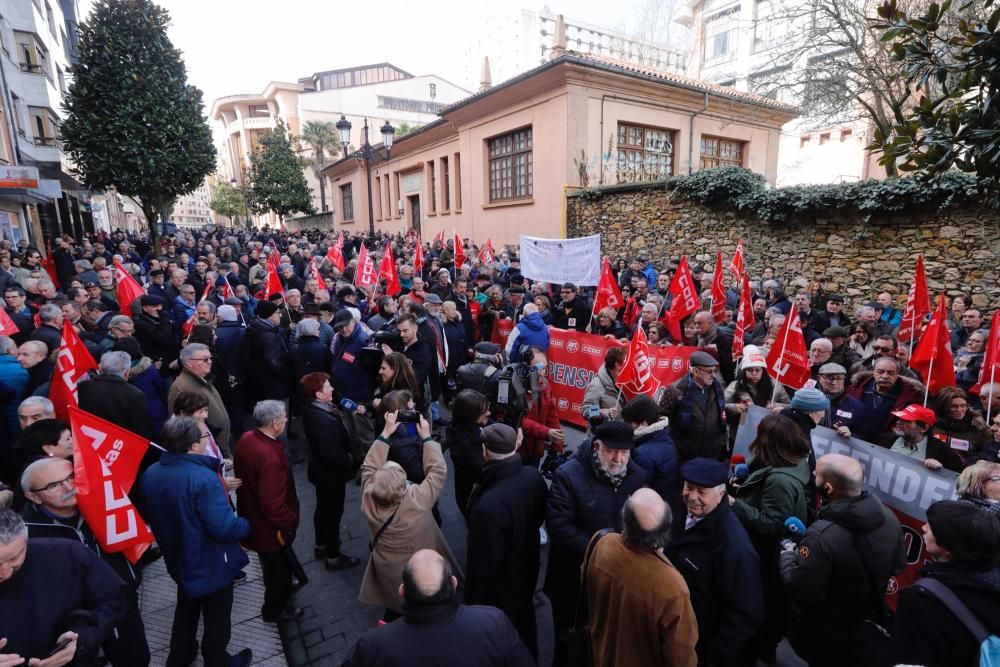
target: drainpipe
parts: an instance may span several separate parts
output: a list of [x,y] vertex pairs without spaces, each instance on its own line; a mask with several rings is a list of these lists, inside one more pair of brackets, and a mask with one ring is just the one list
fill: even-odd
[[695,118],[709,109],[709,96],[708,92],[704,92],[704,105],[702,109],[693,113],[690,117],[689,128],[689,141],[690,145],[689,156],[689,174],[694,171],[693,167],[695,156],[694,129]]

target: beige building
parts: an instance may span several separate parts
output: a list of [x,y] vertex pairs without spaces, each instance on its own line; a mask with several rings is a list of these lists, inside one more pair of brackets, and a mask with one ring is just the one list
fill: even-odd
[[390,161],[372,165],[372,181],[366,182],[364,165],[352,159],[343,159],[325,168],[335,227],[358,233],[369,229],[368,192],[370,187],[375,228],[394,233],[414,228],[427,240],[443,229],[482,242],[489,237],[494,245],[515,242],[520,232],[546,237],[564,237],[564,188],[658,179],[718,165],[741,165],[762,174],[773,184],[777,173],[779,128],[796,115],[792,106],[760,96],[605,57],[566,51],[564,30],[549,61],[525,73],[447,107],[438,120],[393,143]]
[[194,228],[199,228],[216,222],[214,214],[209,207],[211,196],[210,191],[209,176],[197,189],[186,195],[179,197],[174,205],[170,220],[179,227]]

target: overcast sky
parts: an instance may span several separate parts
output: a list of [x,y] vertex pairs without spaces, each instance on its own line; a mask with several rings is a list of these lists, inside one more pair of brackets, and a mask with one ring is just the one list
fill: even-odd
[[[172,41],[183,53],[191,83],[204,90],[206,113],[214,99],[224,95],[261,92],[269,81],[293,81],[317,71],[388,61],[413,74],[436,74],[461,86],[462,57],[471,30],[504,5],[496,0],[388,0],[383,2],[339,0],[160,0],[159,4],[169,11],[173,20],[169,32]],[[574,19],[608,28],[632,30],[641,7],[654,0],[564,0],[549,0],[549,8]],[[509,5],[538,10],[544,3],[516,0]],[[79,0],[82,16],[88,15],[94,0]]]

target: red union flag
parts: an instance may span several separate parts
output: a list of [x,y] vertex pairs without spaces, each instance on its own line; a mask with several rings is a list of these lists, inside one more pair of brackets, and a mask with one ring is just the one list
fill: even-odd
[[660,388],[660,384],[653,374],[646,335],[641,326],[637,326],[635,334],[630,342],[623,368],[616,379],[625,397],[629,400],[643,394],[653,397]]
[[373,261],[368,252],[365,244],[362,243],[360,252],[358,258],[358,264],[355,275],[354,285],[364,287],[375,285],[378,280],[378,275],[375,269]]
[[414,263],[414,270],[418,276],[422,273],[425,263],[422,246],[422,243],[418,235],[415,246]]
[[768,374],[776,381],[797,390],[807,385],[811,379],[810,366],[807,354],[805,340],[796,310],[792,309],[786,317],[785,322],[774,343],[771,347],[766,358]]
[[938,303],[924,334],[914,349],[909,364],[910,368],[918,371],[924,379],[930,394],[935,394],[942,388],[955,385],[954,362],[950,341],[950,334],[946,326],[947,314],[945,294],[941,293],[938,299]]
[[322,276],[319,272],[317,265],[314,260],[310,264],[310,277],[316,280],[317,284],[317,288],[321,290],[326,290],[327,286]]
[[485,244],[480,251],[477,258],[480,263],[493,263],[496,259],[495,252],[492,246],[490,238],[489,240],[488,238]]
[[150,441],[74,407],[68,411],[74,443],[74,471],[78,508],[105,552],[112,553],[122,552],[134,565],[154,540],[152,533],[127,495],[135,481],[141,460],[149,445]]
[[925,318],[932,310],[927,284],[922,255],[918,255],[914,276],[908,295],[905,311],[896,336],[900,342],[907,342],[913,339],[919,338],[923,330]]
[[445,232],[443,227],[438,234],[434,237],[433,241],[439,242],[443,245],[445,242]]
[[0,308],[0,335],[10,336],[14,334],[18,333],[19,329],[3,308]]
[[392,251],[391,244],[387,242],[385,248],[380,264],[379,271],[379,277],[385,279],[386,283],[385,295],[393,296],[401,292],[401,286]]
[[266,270],[264,299],[267,299],[274,294],[283,294],[284,290],[279,279],[277,265],[273,265],[269,262]]
[[336,268],[343,273],[345,266],[345,261],[340,248],[335,244],[330,247],[325,258]]
[[753,297],[750,289],[748,276],[744,274],[741,281],[741,295],[738,307],[734,336],[732,346],[732,355],[734,361],[742,357],[747,332],[755,325],[755,316],[752,303]]
[[53,404],[56,418],[65,421],[68,417],[68,408],[78,406],[78,395],[77,384],[89,371],[97,368],[97,364],[83,343],[69,319],[64,321],[61,343],[56,360],[56,367],[51,380],[49,397]]
[[662,318],[668,328],[673,339],[678,342],[682,340],[681,323],[685,318],[697,312],[701,306],[698,287],[694,281],[692,273],[686,257],[682,258],[668,291],[673,297],[670,309]]
[[715,322],[720,323],[724,320],[725,314],[726,296],[726,292],[724,280],[722,254],[720,250],[717,255],[713,276],[711,291],[711,312]]
[[733,273],[737,280],[742,280],[745,272],[744,253],[744,246],[742,238],[738,243],[738,246],[732,259],[728,267],[728,270]]
[[978,395],[983,385],[1000,380],[1000,317],[994,315],[986,345],[984,357],[977,383],[970,389],[971,393]]
[[620,308],[625,304],[617,282],[614,277],[610,263],[607,257],[605,256],[601,273],[594,300],[593,311],[595,315],[599,314],[602,309],[609,307],[616,310]]
[[464,250],[461,239],[457,233],[453,229],[454,241],[453,239],[454,251],[454,261],[456,270],[461,268],[466,263],[467,257]]
[[116,295],[122,314],[131,314],[130,307],[133,301],[145,294],[145,291],[139,283],[125,270],[121,263],[116,260],[114,266],[117,284],[116,289]]

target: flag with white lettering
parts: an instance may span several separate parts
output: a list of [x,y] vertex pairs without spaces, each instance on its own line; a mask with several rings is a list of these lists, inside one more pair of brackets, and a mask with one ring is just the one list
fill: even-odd
[[375,269],[373,261],[367,250],[366,245],[362,243],[360,252],[358,258],[358,263],[355,274],[354,285],[364,287],[375,285],[378,280],[378,275]]
[[650,360],[648,342],[642,326],[637,326],[635,334],[630,342],[623,368],[616,379],[625,397],[629,400],[643,394],[653,397],[660,388],[660,384],[653,374]]
[[737,311],[735,330],[732,346],[732,355],[734,361],[742,357],[747,333],[755,326],[755,315],[753,309],[753,296],[750,288],[748,275],[744,274],[741,281],[741,296]]
[[345,267],[345,260],[340,248],[336,244],[329,247],[326,258],[332,265],[340,271],[343,272]]
[[108,553],[122,552],[132,564],[136,563],[155,538],[128,496],[137,476],[140,463],[149,445],[149,441],[105,420],[73,407],[68,411],[74,443],[74,471],[78,508],[104,551]]
[[738,243],[738,246],[730,263],[728,269],[736,277],[737,281],[742,281],[745,273],[744,244],[741,238]]
[[49,397],[53,404],[56,418],[65,421],[68,417],[68,408],[79,406],[77,384],[89,371],[97,368],[97,364],[80,338],[71,322],[67,318],[64,322],[60,346],[56,361],[56,367],[51,379]]
[[670,309],[661,319],[666,325],[674,341],[679,343],[683,338],[681,327],[681,322],[689,316],[697,312],[701,306],[698,287],[695,283],[687,258],[683,256],[668,291],[673,297]]
[[918,255],[913,279],[909,291],[905,311],[897,333],[898,342],[906,342],[920,337],[923,332],[926,316],[930,314],[932,310],[922,255]]
[[388,241],[385,246],[385,250],[380,263],[379,272],[379,277],[386,281],[385,295],[394,296],[401,291],[401,285],[392,251],[391,245]]
[[480,263],[488,264],[496,261],[496,256],[490,240],[489,237],[477,256]]
[[3,308],[0,308],[0,335],[11,336],[19,332],[19,330],[17,326]]
[[624,300],[617,282],[614,277],[612,269],[608,258],[606,256],[603,262],[600,280],[597,286],[593,307],[593,312],[596,316],[603,309],[608,307],[618,310],[624,305]]
[[315,261],[310,261],[310,277],[316,280],[317,284],[317,288],[321,290],[326,290],[327,286],[325,281],[318,269],[317,265]]
[[131,314],[131,305],[135,299],[139,298],[146,293],[142,286],[127,272],[119,261],[115,260],[114,266],[116,281],[116,296],[120,309],[123,314]]
[[798,314],[795,309],[791,309],[786,317],[785,322],[774,343],[771,347],[766,358],[768,374],[776,381],[797,390],[807,385],[811,380],[810,364],[808,358],[805,341]]

